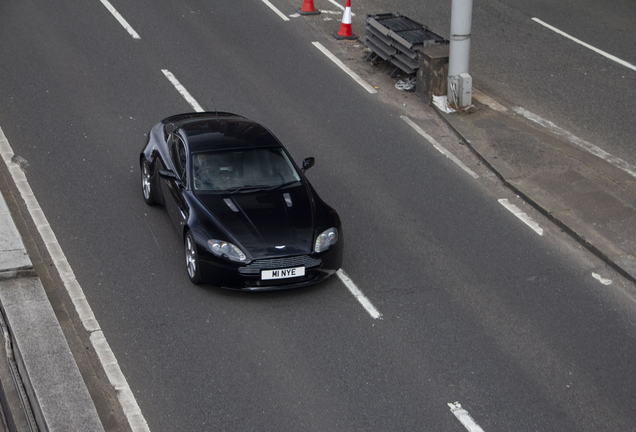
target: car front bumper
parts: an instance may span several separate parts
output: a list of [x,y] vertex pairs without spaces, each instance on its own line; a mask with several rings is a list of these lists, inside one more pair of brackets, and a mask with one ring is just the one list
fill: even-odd
[[[199,256],[201,276],[204,283],[227,289],[247,291],[262,291],[291,289],[310,285],[321,282],[337,272],[342,263],[343,253],[343,244],[340,242],[332,248],[324,253],[298,256],[278,257],[253,261],[247,265],[242,265],[226,261],[222,261],[204,251],[199,250]],[[304,267],[306,273],[302,276],[270,280],[262,280],[262,270],[277,270],[300,267]]]

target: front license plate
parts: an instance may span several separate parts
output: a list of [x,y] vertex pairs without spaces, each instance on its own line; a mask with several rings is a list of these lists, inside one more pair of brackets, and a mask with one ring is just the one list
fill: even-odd
[[290,278],[304,276],[305,274],[305,266],[290,268],[285,269],[267,270],[262,270],[261,275],[261,280],[269,280]]

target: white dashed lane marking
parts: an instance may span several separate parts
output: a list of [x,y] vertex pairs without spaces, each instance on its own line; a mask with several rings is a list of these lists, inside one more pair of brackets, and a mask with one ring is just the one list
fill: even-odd
[[448,403],[449,408],[450,406],[451,411],[456,417],[464,426],[469,432],[484,432],[482,428],[476,423],[465,409],[460,406],[462,405],[458,402],[453,403]]
[[101,0],[102,3],[117,20],[128,32],[134,39],[142,39],[139,35],[128,23],[110,3],[108,0]]
[[278,9],[271,3],[267,0],[262,0],[265,5],[266,5],[276,13],[279,17],[285,21],[289,21],[289,18],[286,16]]
[[340,279],[345,285],[351,293],[365,309],[374,319],[382,319],[382,315],[373,305],[368,299],[360,290],[344,271],[341,269],[336,273]]
[[544,230],[525,213],[520,210],[516,205],[510,203],[508,199],[499,199],[498,202],[511,212],[518,218],[535,231],[537,234],[542,235]]
[[348,67],[319,42],[312,42],[312,44],[322,52],[333,62],[352,78],[366,90],[370,93],[374,94],[378,92],[370,85]]
[[204,110],[185,88],[176,78],[169,70],[163,69],[162,71],[166,77],[173,85],[177,90],[192,107],[196,112],[204,112]]
[[409,117],[405,116],[401,116],[402,119],[417,132],[427,140],[436,149],[450,159],[472,177],[476,179],[480,177],[476,173],[469,168],[454,155],[436,141],[433,137],[428,134],[420,127],[412,121]]

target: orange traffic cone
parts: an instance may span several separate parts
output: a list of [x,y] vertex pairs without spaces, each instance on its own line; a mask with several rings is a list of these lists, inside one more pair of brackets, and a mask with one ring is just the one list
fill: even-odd
[[345,39],[352,40],[359,38],[352,33],[351,20],[351,9],[350,0],[347,0],[344,12],[340,29],[336,34],[336,32],[332,33],[335,38],[341,40]]
[[297,10],[299,14],[304,15],[313,15],[320,14],[320,11],[315,9],[314,5],[313,0],[304,0],[304,2],[302,8],[298,8]]

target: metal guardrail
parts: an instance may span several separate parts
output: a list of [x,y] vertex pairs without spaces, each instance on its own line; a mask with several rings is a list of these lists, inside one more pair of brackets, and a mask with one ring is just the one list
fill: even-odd
[[367,15],[365,39],[365,46],[373,51],[366,58],[372,61],[378,57],[393,64],[397,67],[390,76],[394,77],[399,69],[409,75],[415,73],[420,66],[416,49],[420,47],[425,47],[437,44],[448,44],[449,41],[431,31],[427,27],[399,14],[385,13],[386,14]]

